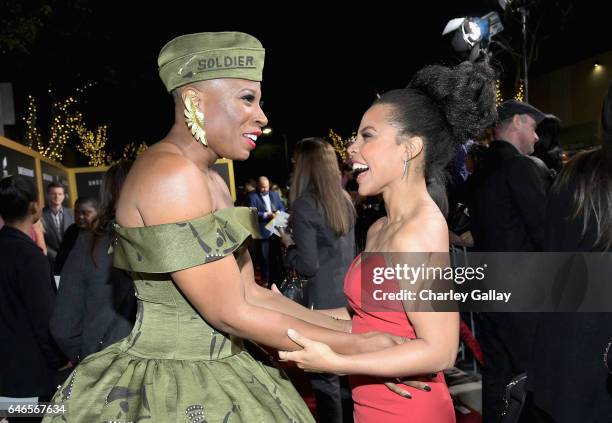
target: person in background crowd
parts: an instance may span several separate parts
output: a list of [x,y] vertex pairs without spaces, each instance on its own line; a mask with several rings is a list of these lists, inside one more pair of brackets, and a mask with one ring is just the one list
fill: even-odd
[[546,164],[547,168],[553,171],[555,176],[560,173],[563,167],[563,162],[562,157],[563,151],[560,145],[560,141],[561,121],[555,116],[551,114],[547,114],[545,118],[538,126],[536,130],[539,140],[535,147],[533,155],[541,159]]
[[54,270],[54,275],[60,275],[64,264],[68,256],[75,244],[80,232],[91,230],[98,213],[98,200],[91,197],[78,197],[75,203],[75,223],[69,226],[65,232],[62,243],[58,252],[55,263]]
[[45,231],[45,240],[47,247],[49,259],[53,267],[66,230],[70,225],[74,223],[74,214],[72,210],[63,206],[63,202],[65,198],[65,187],[57,182],[52,182],[47,187],[46,197],[47,201],[47,206],[43,210],[42,220]]
[[[47,249],[44,237],[44,226],[39,218],[33,225],[30,231],[30,236],[37,246],[40,248],[44,255],[47,255]],[[4,225],[4,221],[0,216],[0,230]]]
[[0,403],[23,401],[32,402],[47,402],[56,386],[57,371],[65,362],[55,347],[48,329],[48,324],[53,308],[55,297],[52,285],[49,262],[40,249],[35,245],[30,236],[32,225],[40,219],[41,211],[35,190],[31,183],[21,176],[11,176],[0,180],[0,213],[5,223],[0,232]]
[[[295,162],[290,193],[291,217],[290,221],[293,237],[282,231],[281,242],[287,250],[286,259],[299,275],[308,280],[306,285],[308,306],[314,309],[334,309],[348,306],[343,291],[343,279],[355,255],[355,240],[354,235],[355,211],[349,195],[341,186],[341,176],[335,152],[332,146],[321,138],[305,138],[295,145],[293,157]],[[322,421],[333,423],[340,423],[351,418],[353,407],[343,407],[341,381],[340,376],[324,373],[312,373],[311,379],[316,398],[318,418]]]
[[[524,417],[525,421],[547,423],[612,422],[612,381],[610,355],[612,340],[612,313],[542,313],[538,315],[532,353],[527,375],[527,390],[532,394]],[[612,252],[612,84],[610,84],[602,108],[600,146],[590,151],[580,153],[573,157],[557,178],[549,194],[547,207],[544,244],[545,252]],[[570,280],[571,284],[586,283],[582,280]],[[587,278],[587,274],[581,273],[580,277]]]
[[272,184],[271,188],[270,186],[270,191],[276,193],[280,199],[282,204],[285,209],[287,209],[288,205],[288,203],[287,199],[284,195],[282,189],[276,184]]
[[261,239],[255,239],[256,255],[256,259],[259,264],[263,283],[267,286],[272,282],[280,280],[279,271],[281,264],[279,259],[280,255],[280,245],[277,237],[269,230],[265,226],[274,218],[276,211],[286,211],[286,210],[279,196],[276,192],[270,191],[270,182],[266,176],[260,176],[258,180],[258,191],[249,193],[247,199],[247,206],[257,209],[258,219]]
[[238,195],[236,205],[243,206],[248,206],[247,201],[248,203],[248,195],[252,192],[256,192],[256,182],[253,178],[249,178],[243,185],[238,187]]
[[111,244],[111,231],[120,190],[132,163],[127,161],[122,161],[110,167],[103,179],[100,194],[100,212],[92,229],[90,219],[94,213],[86,213],[88,203],[84,199],[81,205],[76,207],[77,224],[81,229],[74,247],[68,256],[63,269],[55,307],[50,323],[51,333],[64,354],[75,364],[92,354],[127,336],[132,328],[136,310],[136,303],[132,279],[121,270],[114,268],[108,250]]
[[[495,140],[491,142],[479,165],[471,176],[467,188],[467,200],[475,251],[494,252],[524,252],[541,251],[543,246],[547,188],[550,182],[542,170],[530,156],[539,138],[535,128],[547,117],[544,113],[529,104],[509,99],[498,107],[499,121],[495,127]],[[479,313],[476,317],[478,339],[484,353],[483,380],[483,423],[497,422],[504,408],[503,398],[508,384],[515,377],[526,371],[533,334],[533,316],[528,313]]]

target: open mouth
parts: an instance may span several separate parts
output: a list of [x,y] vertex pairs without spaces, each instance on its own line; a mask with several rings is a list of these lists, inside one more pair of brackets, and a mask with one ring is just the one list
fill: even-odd
[[352,172],[356,179],[357,178],[362,174],[368,171],[369,171],[369,167],[365,164],[359,163],[354,162],[352,166]]

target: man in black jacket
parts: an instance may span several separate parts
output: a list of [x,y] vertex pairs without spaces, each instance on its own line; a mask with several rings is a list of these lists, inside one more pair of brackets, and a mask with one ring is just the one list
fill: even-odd
[[545,216],[547,181],[543,180],[542,175],[537,165],[529,156],[533,151],[538,139],[536,128],[547,116],[537,109],[525,103],[510,100],[502,104],[499,108],[500,121],[495,130],[496,139],[491,143],[481,163],[469,180],[469,208],[472,219],[472,234],[474,238],[474,246],[477,251],[493,251],[518,252],[541,251]]
[[[538,141],[536,126],[549,116],[529,104],[511,100],[502,104],[498,109],[500,121],[495,129],[495,141],[491,142],[479,166],[468,182],[468,204],[475,250],[489,252],[520,252],[541,251],[543,244],[547,189],[550,183],[534,160],[529,157]],[[516,376],[526,370],[533,334],[533,316],[529,313],[479,313],[478,318],[478,328],[477,335],[482,347],[485,359],[483,371],[483,422],[497,422],[504,406],[503,397],[506,385]]]
[[5,220],[5,225],[0,231],[0,396],[3,402],[13,402],[19,399],[39,402],[48,401],[56,387],[57,369],[64,364],[51,338],[49,324],[54,302],[54,296],[49,263],[47,259],[28,235],[33,223],[39,219],[41,210],[36,200],[35,189],[23,178],[16,175],[0,180],[0,215]]

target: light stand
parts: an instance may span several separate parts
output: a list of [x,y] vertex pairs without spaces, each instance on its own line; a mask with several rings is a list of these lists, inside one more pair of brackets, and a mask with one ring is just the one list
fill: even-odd
[[527,22],[528,10],[527,8],[531,2],[531,0],[498,0],[499,6],[505,11],[509,5],[511,10],[516,11],[521,14],[522,34],[523,39],[522,42],[523,66],[524,77],[523,81],[524,89],[524,98],[525,102],[529,102],[528,91],[528,70],[527,47]]
[[522,42],[523,57],[524,79],[524,88],[525,102],[529,102],[528,77],[528,70],[527,47],[527,18],[528,12],[525,6],[521,6],[518,10],[521,15],[522,30],[523,44]]

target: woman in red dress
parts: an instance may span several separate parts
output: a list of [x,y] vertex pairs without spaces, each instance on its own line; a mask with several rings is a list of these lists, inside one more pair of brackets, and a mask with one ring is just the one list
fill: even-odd
[[[440,66],[426,67],[417,73],[407,88],[387,92],[377,99],[363,116],[355,142],[348,149],[354,165],[361,172],[357,177],[360,196],[383,194],[387,215],[372,225],[368,232],[365,254],[356,258],[345,279],[345,291],[351,310],[339,309],[325,311],[336,318],[352,319],[352,333],[382,331],[411,340],[377,352],[349,355],[336,353],[324,344],[310,340],[291,330],[288,335],[304,349],[280,354],[281,358],[297,362],[299,367],[309,370],[351,375],[356,422],[455,422],[454,408],[441,371],[454,365],[459,341],[459,316],[457,312],[414,312],[401,301],[373,301],[371,289],[384,286],[370,283],[374,267],[389,266],[390,255],[381,253],[427,253],[427,257],[448,257],[448,230],[444,215],[446,204],[444,185],[445,169],[461,142],[476,138],[496,121],[494,73],[486,64],[465,62],[452,69]],[[403,377],[418,380],[426,374],[426,389],[417,389],[411,385],[398,385],[409,393],[403,398],[389,389],[383,382]],[[398,281],[387,282],[384,292],[395,291],[388,285]]]

